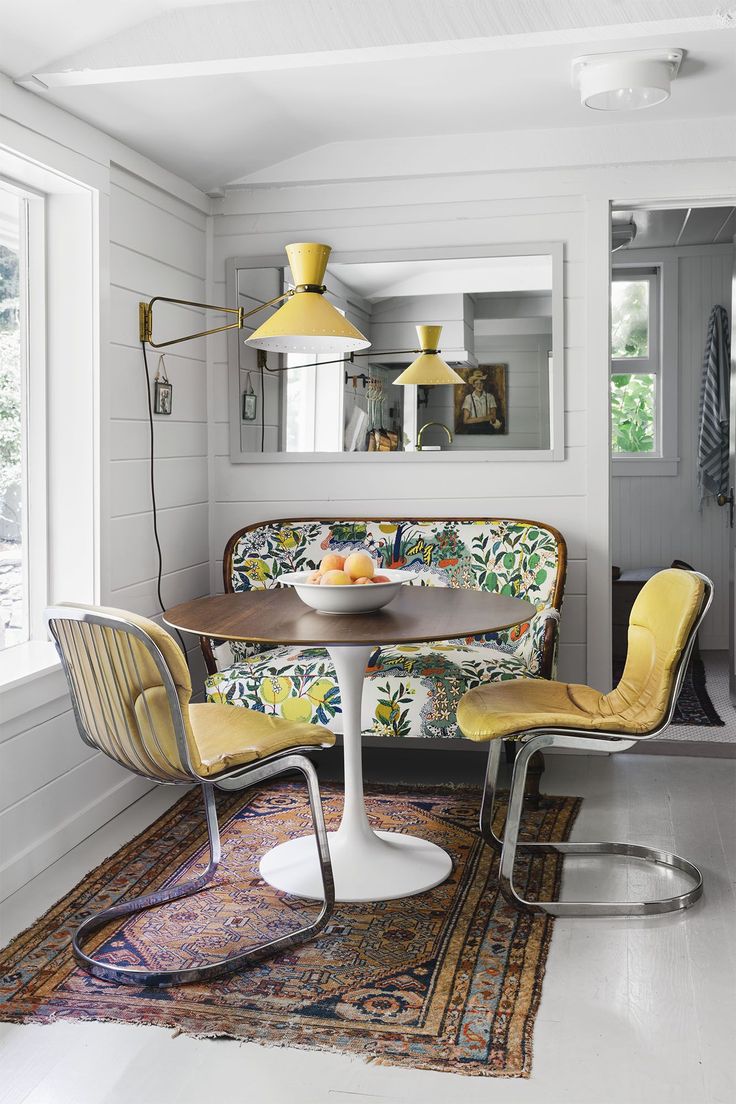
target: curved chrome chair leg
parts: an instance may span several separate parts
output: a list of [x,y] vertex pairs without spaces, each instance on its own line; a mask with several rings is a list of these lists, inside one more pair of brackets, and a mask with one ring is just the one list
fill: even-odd
[[480,811],[480,830],[482,838],[500,855],[503,847],[503,839],[497,836],[493,830],[493,821],[496,789],[503,745],[501,740],[491,740],[490,744]]
[[[583,734],[574,737],[555,733],[541,733],[531,737],[520,749],[514,764],[508,811],[502,844],[499,876],[501,892],[508,902],[523,911],[558,916],[645,916],[686,909],[695,903],[702,895],[703,881],[701,872],[695,865],[680,856],[661,850],[628,843],[542,842],[528,843],[519,841],[519,834],[526,774],[529,759],[538,750],[567,747],[579,750],[601,750],[601,740],[585,739]],[[648,901],[625,902],[615,901],[534,901],[524,898],[514,886],[513,878],[516,855],[519,848],[539,853],[558,853],[564,855],[582,855],[605,854],[630,856],[685,873],[694,882],[690,889],[680,894]],[[484,839],[497,849],[500,842],[492,831],[491,823],[494,791],[500,752],[494,757],[491,749],[481,810],[481,830]],[[610,741],[604,745],[609,752],[625,750],[632,742],[624,739],[617,744]],[[490,783],[491,797],[486,796]]]
[[208,964],[171,971],[113,965],[93,957],[82,949],[83,942],[93,933],[116,919],[197,893],[210,883],[221,859],[220,840],[213,784],[202,784],[208,832],[210,860],[204,873],[192,881],[163,888],[153,893],[126,901],[95,914],[84,921],[73,934],[72,945],[75,958],[86,971],[105,980],[131,985],[160,987],[220,977],[274,953],[306,941],[325,927],[334,909],[334,882],[316,772],[312,763],[302,755],[289,755],[246,772],[237,788],[243,788],[288,771],[299,771],[306,781],[317,846],[323,886],[324,898],[320,912],[313,922],[293,932]]

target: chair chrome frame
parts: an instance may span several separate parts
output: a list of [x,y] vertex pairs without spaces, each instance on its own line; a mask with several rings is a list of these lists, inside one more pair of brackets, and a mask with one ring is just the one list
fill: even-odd
[[[697,866],[682,857],[665,851],[636,844],[608,842],[520,842],[519,837],[525,782],[529,761],[536,751],[564,749],[615,753],[629,749],[640,740],[649,740],[661,734],[671,722],[700,626],[712,602],[713,585],[710,579],[698,572],[693,572],[703,581],[705,590],[702,604],[679,660],[665,718],[654,730],[633,737],[630,733],[595,733],[589,730],[541,728],[516,734],[522,743],[514,763],[507,815],[502,838],[493,832],[493,813],[502,746],[502,740],[494,739],[490,743],[480,814],[480,830],[482,837],[500,856],[499,882],[502,894],[509,903],[525,912],[562,917],[631,916],[646,916],[687,909],[701,897],[703,890],[703,877]],[[691,889],[673,896],[646,901],[574,901],[530,900],[523,897],[514,886],[514,870],[517,852],[520,848],[538,854],[556,853],[563,855],[625,855],[680,871],[692,879]]]
[[[125,901],[90,916],[79,925],[71,939],[75,959],[87,972],[105,980],[131,985],[160,987],[217,978],[316,936],[327,925],[335,906],[334,880],[316,770],[304,753],[315,747],[294,747],[249,764],[237,766],[211,778],[198,774],[192,762],[180,701],[168,664],[154,640],[140,627],[120,617],[88,609],[62,605],[45,610],[45,619],[54,640],[69,686],[77,727],[84,742],[126,766],[129,770],[161,785],[200,783],[203,794],[209,846],[209,863],[203,874],[192,880]],[[214,790],[240,790],[292,771],[300,773],[305,780],[314,829],[324,896],[319,913],[312,922],[296,930],[211,963],[174,970],[152,970],[108,964],[82,948],[87,938],[113,920],[197,893],[211,883],[222,857]],[[172,761],[157,742],[157,751],[165,758],[169,777],[157,777],[148,771],[130,731],[118,724],[110,695],[121,689],[107,685],[103,676],[104,660],[113,667],[116,659],[130,661],[140,683],[131,689],[141,691],[140,672],[129,640],[126,656],[118,633],[131,634],[144,646],[157,668],[167,695],[180,763]],[[66,647],[78,657],[80,645],[85,648],[85,660],[101,675],[96,690],[101,714],[114,720],[114,727],[108,723],[110,742],[118,754],[112,754],[92,737],[85,699],[64,651]],[[113,634],[92,631],[72,636],[62,623],[66,621],[82,622],[88,626],[116,630]],[[143,696],[151,732],[155,732],[146,700]]]

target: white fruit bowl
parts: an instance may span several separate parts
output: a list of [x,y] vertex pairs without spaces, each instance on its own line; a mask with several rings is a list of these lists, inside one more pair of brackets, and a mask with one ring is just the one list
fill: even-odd
[[300,599],[307,605],[319,612],[334,614],[350,614],[374,612],[388,605],[397,595],[400,587],[417,577],[415,573],[403,570],[381,568],[378,573],[387,577],[390,582],[355,585],[324,585],[305,582],[311,572],[295,572],[278,575],[278,582],[294,587]]

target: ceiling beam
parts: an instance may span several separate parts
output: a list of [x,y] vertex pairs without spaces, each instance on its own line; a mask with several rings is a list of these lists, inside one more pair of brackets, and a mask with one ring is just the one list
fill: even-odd
[[[294,5],[270,0],[270,5],[257,2],[169,11],[76,53],[40,67],[15,82],[33,90],[283,71],[295,71],[317,67],[396,62],[584,43],[590,53],[620,39],[631,41],[656,35],[676,36],[722,28],[728,24],[725,15],[708,4],[692,3],[690,17],[672,17],[683,5],[630,5],[626,1],[577,4],[573,0],[557,10],[533,0],[518,0],[514,6],[492,0],[454,0],[452,7],[438,0],[424,0],[420,7],[397,0],[343,0],[338,9],[328,0],[310,0]],[[640,15],[625,22],[630,7]]]

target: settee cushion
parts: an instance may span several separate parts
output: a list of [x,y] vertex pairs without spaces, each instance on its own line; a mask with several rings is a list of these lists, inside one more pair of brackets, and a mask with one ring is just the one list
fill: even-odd
[[[532,677],[522,657],[477,643],[451,643],[443,641],[421,645],[399,645],[377,648],[369,662],[362,703],[362,732],[380,737],[461,738],[455,719],[457,704],[466,690],[486,683]],[[244,706],[288,719],[330,726],[331,731],[342,733],[339,690],[330,658],[325,649],[282,646],[269,649],[207,678],[207,700]]]

